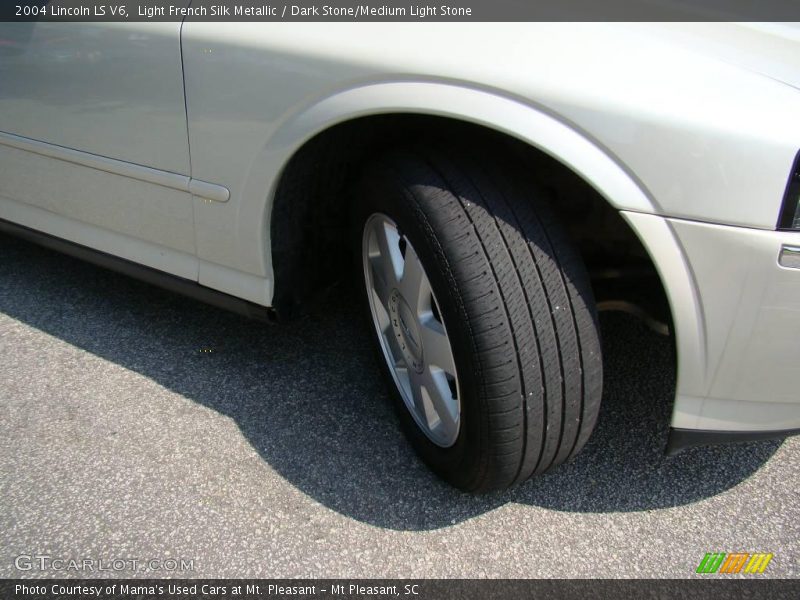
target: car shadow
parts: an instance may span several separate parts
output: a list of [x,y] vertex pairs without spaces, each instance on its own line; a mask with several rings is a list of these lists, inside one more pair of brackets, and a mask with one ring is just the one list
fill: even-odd
[[4,235],[0,239],[0,312],[91,353],[150,378],[166,388],[233,419],[249,443],[272,468],[313,499],[346,516],[376,526],[399,530],[431,530],[464,521],[510,502],[532,505],[559,511],[598,512],[640,511],[684,505],[719,494],[748,478],[776,451],[781,442],[761,442],[690,450],[669,459],[663,454],[675,381],[671,340],[654,334],[628,315],[607,313],[601,317],[606,369],[604,400],[598,425],[586,448],[571,463],[509,491],[476,496],[458,492],[431,475],[404,441],[373,357],[369,333],[356,308],[352,292],[344,287],[330,291],[307,316],[286,324],[271,325],[254,322]]

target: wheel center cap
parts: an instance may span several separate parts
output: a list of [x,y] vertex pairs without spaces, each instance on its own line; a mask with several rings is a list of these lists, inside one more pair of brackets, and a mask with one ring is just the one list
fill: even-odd
[[388,306],[393,332],[407,364],[419,374],[424,368],[422,343],[416,316],[399,291],[395,289],[391,293]]

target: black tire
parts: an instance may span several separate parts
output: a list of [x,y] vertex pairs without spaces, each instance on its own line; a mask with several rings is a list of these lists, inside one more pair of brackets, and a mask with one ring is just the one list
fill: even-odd
[[[505,160],[503,166],[442,150],[416,149],[393,152],[370,163],[356,188],[353,237],[360,258],[363,226],[375,212],[389,216],[412,244],[428,276],[450,338],[460,384],[461,420],[457,441],[447,449],[436,445],[420,430],[401,399],[382,354],[380,362],[392,386],[401,422],[415,450],[436,473],[458,488],[472,492],[504,488],[544,472],[571,458],[584,446],[597,420],[602,388],[602,363],[595,306],[584,265],[548,209],[543,191]],[[358,262],[359,287],[366,303],[363,266]]]

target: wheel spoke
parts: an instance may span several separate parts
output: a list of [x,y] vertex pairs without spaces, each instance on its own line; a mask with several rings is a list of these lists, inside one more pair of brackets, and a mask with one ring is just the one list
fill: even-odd
[[403,264],[403,256],[400,249],[400,235],[396,228],[386,222],[377,224],[376,231],[379,248],[382,261],[382,271],[386,276],[387,283],[391,285],[396,285],[402,272]]
[[421,322],[420,332],[425,355],[425,361],[430,365],[436,366],[455,378],[456,372],[450,342],[441,323],[431,316]]
[[388,306],[389,299],[392,289],[396,288],[403,268],[403,258],[399,245],[400,237],[396,228],[384,221],[376,221],[372,227],[372,233],[370,241],[369,258],[369,263],[371,271],[371,285],[380,302],[384,306]]
[[427,309],[431,292],[430,284],[419,259],[411,244],[407,244],[404,265],[401,279],[399,283],[399,288],[403,296],[414,311],[418,314],[422,308]]
[[423,382],[421,377],[415,371],[410,371],[410,384],[412,395],[414,408],[419,416],[425,421],[425,425],[429,427],[429,421],[424,399],[423,396]]
[[[385,335],[391,334],[391,327],[390,318],[387,307],[381,302],[372,302],[375,309],[375,313],[376,325],[380,331]],[[374,288],[371,292],[375,298],[378,298],[378,292]]]
[[392,366],[397,369],[401,368],[405,369],[407,367],[405,359],[391,328],[391,324],[387,320],[387,322],[381,333],[385,340],[391,358]]
[[[396,365],[395,368],[395,372],[398,379],[399,384],[402,389],[404,398],[412,393],[413,388],[407,367],[404,365]],[[408,407],[411,409],[412,407]]]
[[387,307],[389,302],[392,286],[387,279],[382,258],[377,258],[372,260],[371,267],[372,271],[371,275],[372,291],[376,295],[379,302],[382,307]]
[[432,427],[436,429],[438,433],[448,439],[458,431],[458,413],[457,400],[453,398],[446,377],[445,372],[439,369],[427,368],[422,375],[423,385],[439,423],[431,423]]

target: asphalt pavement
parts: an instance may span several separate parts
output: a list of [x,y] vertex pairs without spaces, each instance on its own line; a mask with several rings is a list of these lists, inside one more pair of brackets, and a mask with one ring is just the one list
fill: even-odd
[[[107,561],[103,576],[294,577],[691,577],[706,552],[771,552],[775,556],[763,577],[800,576],[800,439],[690,450],[669,459],[663,453],[676,376],[671,343],[626,315],[606,312],[601,318],[606,370],[604,401],[598,426],[585,450],[569,464],[507,492],[473,496],[456,491],[432,476],[404,441],[377,370],[368,335],[346,286],[335,289],[306,316],[288,324],[262,325],[9,237],[0,236],[0,577],[87,577],[93,573],[50,564],[53,559]],[[112,560],[138,560],[136,570],[108,568]],[[140,562],[156,560],[149,572]]]

